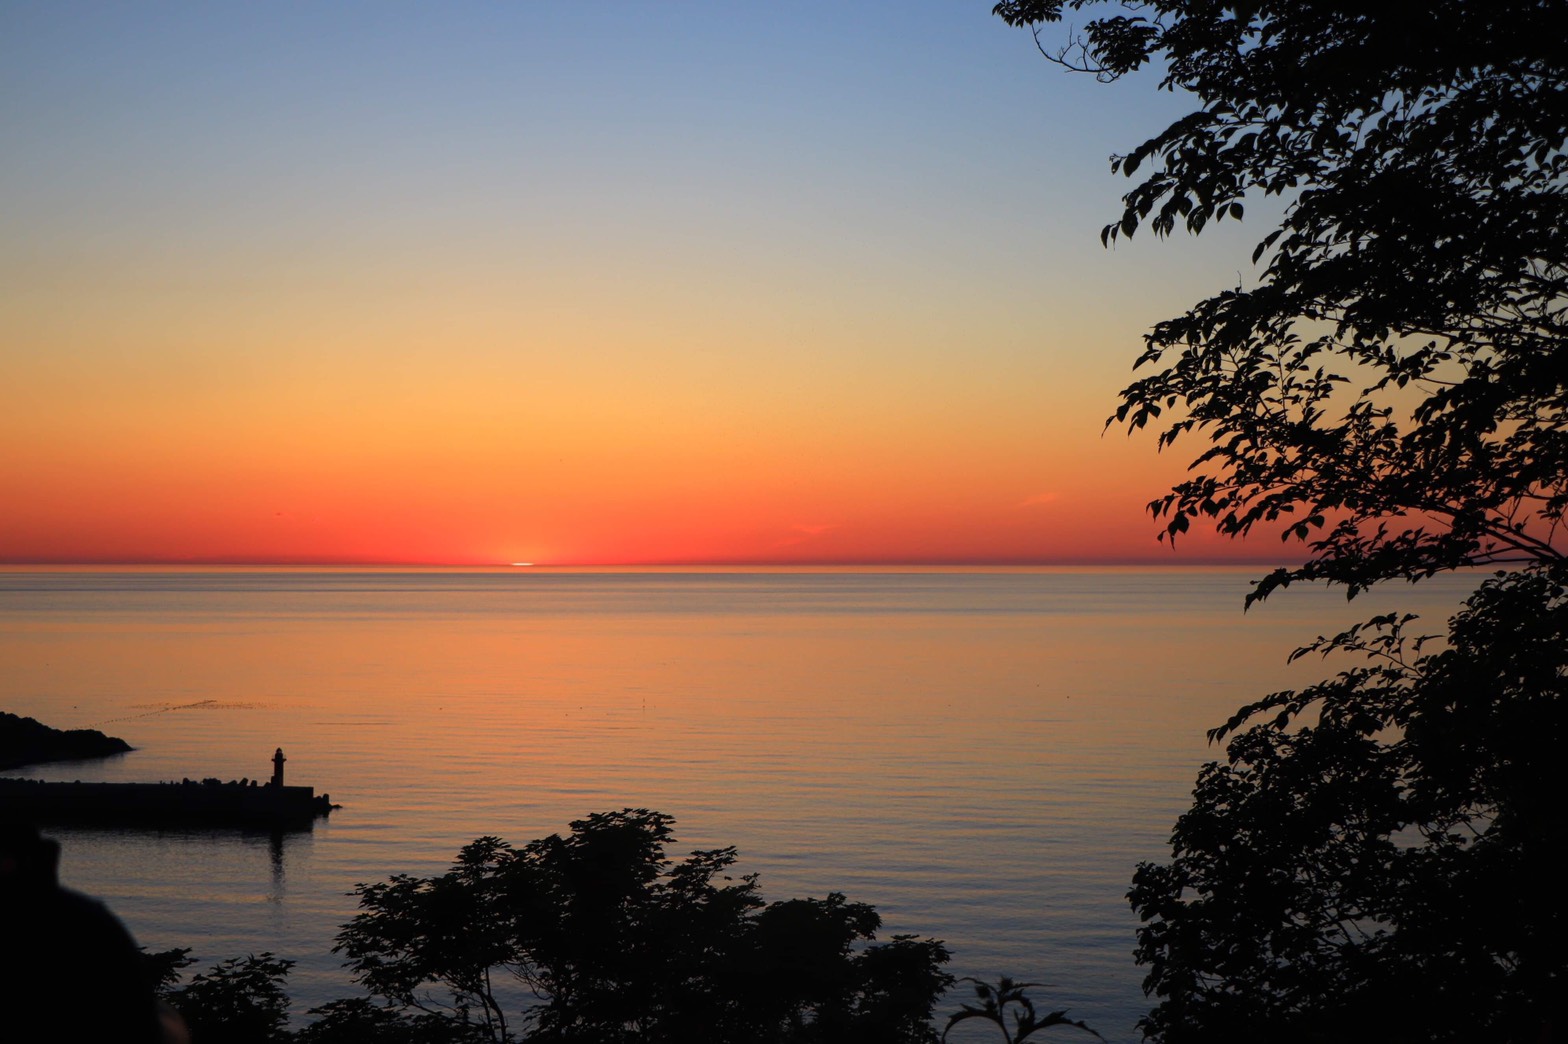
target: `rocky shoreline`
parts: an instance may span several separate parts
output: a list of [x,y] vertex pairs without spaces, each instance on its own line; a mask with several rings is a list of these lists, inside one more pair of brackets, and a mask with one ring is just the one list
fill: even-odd
[[0,771],[43,763],[101,758],[125,753],[135,749],[124,740],[93,729],[59,730],[43,724],[32,718],[0,711]]

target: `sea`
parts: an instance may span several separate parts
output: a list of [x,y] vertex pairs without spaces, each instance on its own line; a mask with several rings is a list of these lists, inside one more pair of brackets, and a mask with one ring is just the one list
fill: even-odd
[[[486,834],[524,844],[595,812],[647,807],[676,817],[673,855],[734,844],[768,900],[842,893],[880,911],[884,937],[907,932],[946,941],[954,975],[1038,982],[1031,995],[1086,1021],[1111,1042],[1133,1042],[1147,1002],[1133,954],[1138,923],[1124,896],[1139,861],[1161,860],[1201,764],[1222,755],[1204,736],[1242,703],[1352,665],[1287,655],[1316,636],[1393,609],[1422,614],[1421,630],[1436,634],[1478,578],[1460,576],[1380,589],[1347,603],[1343,590],[1292,587],[1243,612],[1255,568],[732,571],[70,569],[0,571],[0,708],[62,728],[100,728],[137,748],[113,759],[33,766],[10,774],[57,780],[268,779],[275,747],[285,750],[287,783],[313,786],[342,807],[300,834],[59,828],[63,883],[105,900],[147,948],[190,947],[202,966],[265,950],[297,962],[288,982],[297,1022],[309,1007],[359,992],[332,949],[338,928],[356,913],[355,884],[445,871],[461,845]],[[944,1016],[965,998],[961,985],[939,1009]]]

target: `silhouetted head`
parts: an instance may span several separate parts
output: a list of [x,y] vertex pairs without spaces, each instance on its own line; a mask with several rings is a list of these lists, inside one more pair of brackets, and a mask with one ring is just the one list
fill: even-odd
[[25,886],[52,885],[56,883],[60,847],[57,841],[41,837],[34,823],[0,818],[0,888],[9,889]]

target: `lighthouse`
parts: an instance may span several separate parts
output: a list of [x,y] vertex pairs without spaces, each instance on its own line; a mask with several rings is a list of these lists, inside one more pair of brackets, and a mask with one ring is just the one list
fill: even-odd
[[277,748],[273,757],[273,773],[269,785],[281,788],[284,784],[284,764],[286,760],[281,747]]

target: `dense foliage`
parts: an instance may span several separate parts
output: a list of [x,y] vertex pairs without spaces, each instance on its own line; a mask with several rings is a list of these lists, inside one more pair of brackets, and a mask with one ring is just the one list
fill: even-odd
[[1112,79],[1151,64],[1162,70],[1161,86],[1191,95],[1196,110],[1113,162],[1114,169],[1143,179],[1124,197],[1124,213],[1103,235],[1110,242],[1148,226],[1159,235],[1241,216],[1249,196],[1278,195],[1290,205],[1253,256],[1264,266],[1255,288],[1224,290],[1154,328],[1138,366],[1150,372],[1125,389],[1114,420],[1159,427],[1162,448],[1191,433],[1205,436],[1190,478],[1152,505],[1173,538],[1204,517],[1237,536],[1262,523],[1285,523],[1288,534],[1310,542],[1309,561],[1266,578],[1259,596],[1292,579],[1326,578],[1358,588],[1389,577],[1415,578],[1462,565],[1562,560],[1561,519],[1568,497],[1568,435],[1564,429],[1568,282],[1568,6],[1552,0],[1360,5],[1292,0],[1230,4],[1177,0],[1111,5],[1099,0],[1022,0],[997,4],[996,12],[1014,24],[1056,22],[1068,11],[1113,6],[1049,55]]
[[[368,991],[395,1006],[483,1026],[490,1040],[508,1040],[523,1023],[529,1040],[597,1042],[722,1041],[934,1041],[929,1022],[936,1000],[952,979],[941,970],[949,955],[941,943],[904,936],[870,946],[881,921],[872,907],[834,895],[764,904],[754,874],[732,879],[733,848],[695,852],[679,863],[667,858],[672,819],[660,813],[630,809],[574,822],[568,836],[553,835],[515,849],[498,838],[484,837],[465,847],[447,875],[426,879],[403,876],[358,888],[362,912],[340,933],[338,948]],[[509,979],[538,1000],[520,1021],[509,1014],[502,984]]]
[[[516,848],[493,836],[465,845],[449,872],[429,879],[404,875],[357,887],[361,912],[341,930],[337,948],[370,996],[332,1002],[309,1012],[314,1020],[291,1036],[302,1044],[459,1044],[516,1040],[602,1044],[706,1041],[715,1044],[936,1044],[933,1008],[953,979],[942,968],[950,956],[941,942],[900,935],[875,943],[881,920],[873,908],[840,895],[764,903],[754,875],[732,877],[733,848],[695,852],[679,862],[667,857],[673,820],[657,812],[629,809],[576,821],[567,836],[553,835]],[[179,987],[189,952],[176,949],[145,958],[162,996],[185,1016],[197,1044],[210,1040],[276,1042],[289,1039],[282,983],[290,963],[267,954],[226,961]]]
[[1047,58],[1110,81],[1149,67],[1162,87],[1192,97],[1195,110],[1111,164],[1136,181],[1103,241],[1242,218],[1247,201],[1277,195],[1284,215],[1257,243],[1255,285],[1221,291],[1153,328],[1111,424],[1156,428],[1162,450],[1200,438],[1188,478],[1149,506],[1172,541],[1200,520],[1236,537],[1271,528],[1305,544],[1305,560],[1264,577],[1249,603],[1297,580],[1330,580],[1355,592],[1385,579],[1416,580],[1459,567],[1511,565],[1476,591],[1437,646],[1405,633],[1409,619],[1383,617],[1303,649],[1367,658],[1329,682],[1259,700],[1210,736],[1228,741],[1226,762],[1208,765],[1174,834],[1172,862],[1140,867],[1130,899],[1144,920],[1137,951],[1158,1004],[1143,1026],[1157,1040],[1536,1040],[1552,1032],[1552,1003],[1568,974],[1568,950],[1556,943],[1566,916],[1551,847],[1566,793],[1548,766],[1568,734],[1563,519],[1568,482],[1568,5],[1552,0],[1349,5],[1317,0],[1209,1],[1003,0],[994,11],[1012,24],[1032,26]]
[[1561,899],[1560,826],[1568,789],[1556,760],[1568,739],[1564,666],[1568,642],[1568,591],[1560,580],[1527,571],[1488,580],[1453,621],[1445,646],[1435,653],[1407,630],[1411,618],[1384,617],[1315,644],[1312,650],[1360,653],[1366,662],[1301,692],[1283,692],[1244,709],[1215,736],[1253,720],[1230,739],[1225,763],[1206,766],[1172,837],[1173,861],[1139,867],[1130,898],[1145,920],[1137,953],[1151,969],[1146,985],[1164,1000],[1145,1021],[1148,1034],[1165,1041],[1535,1041],[1550,1022],[1568,970],[1562,939],[1568,931],[1568,908]]
[[222,1040],[234,1044],[276,1044],[287,1039],[288,1005],[284,982],[294,962],[268,952],[226,959],[181,985],[182,971],[195,963],[187,947],[142,955],[144,973],[152,980],[159,998],[178,1012],[193,1042]]

